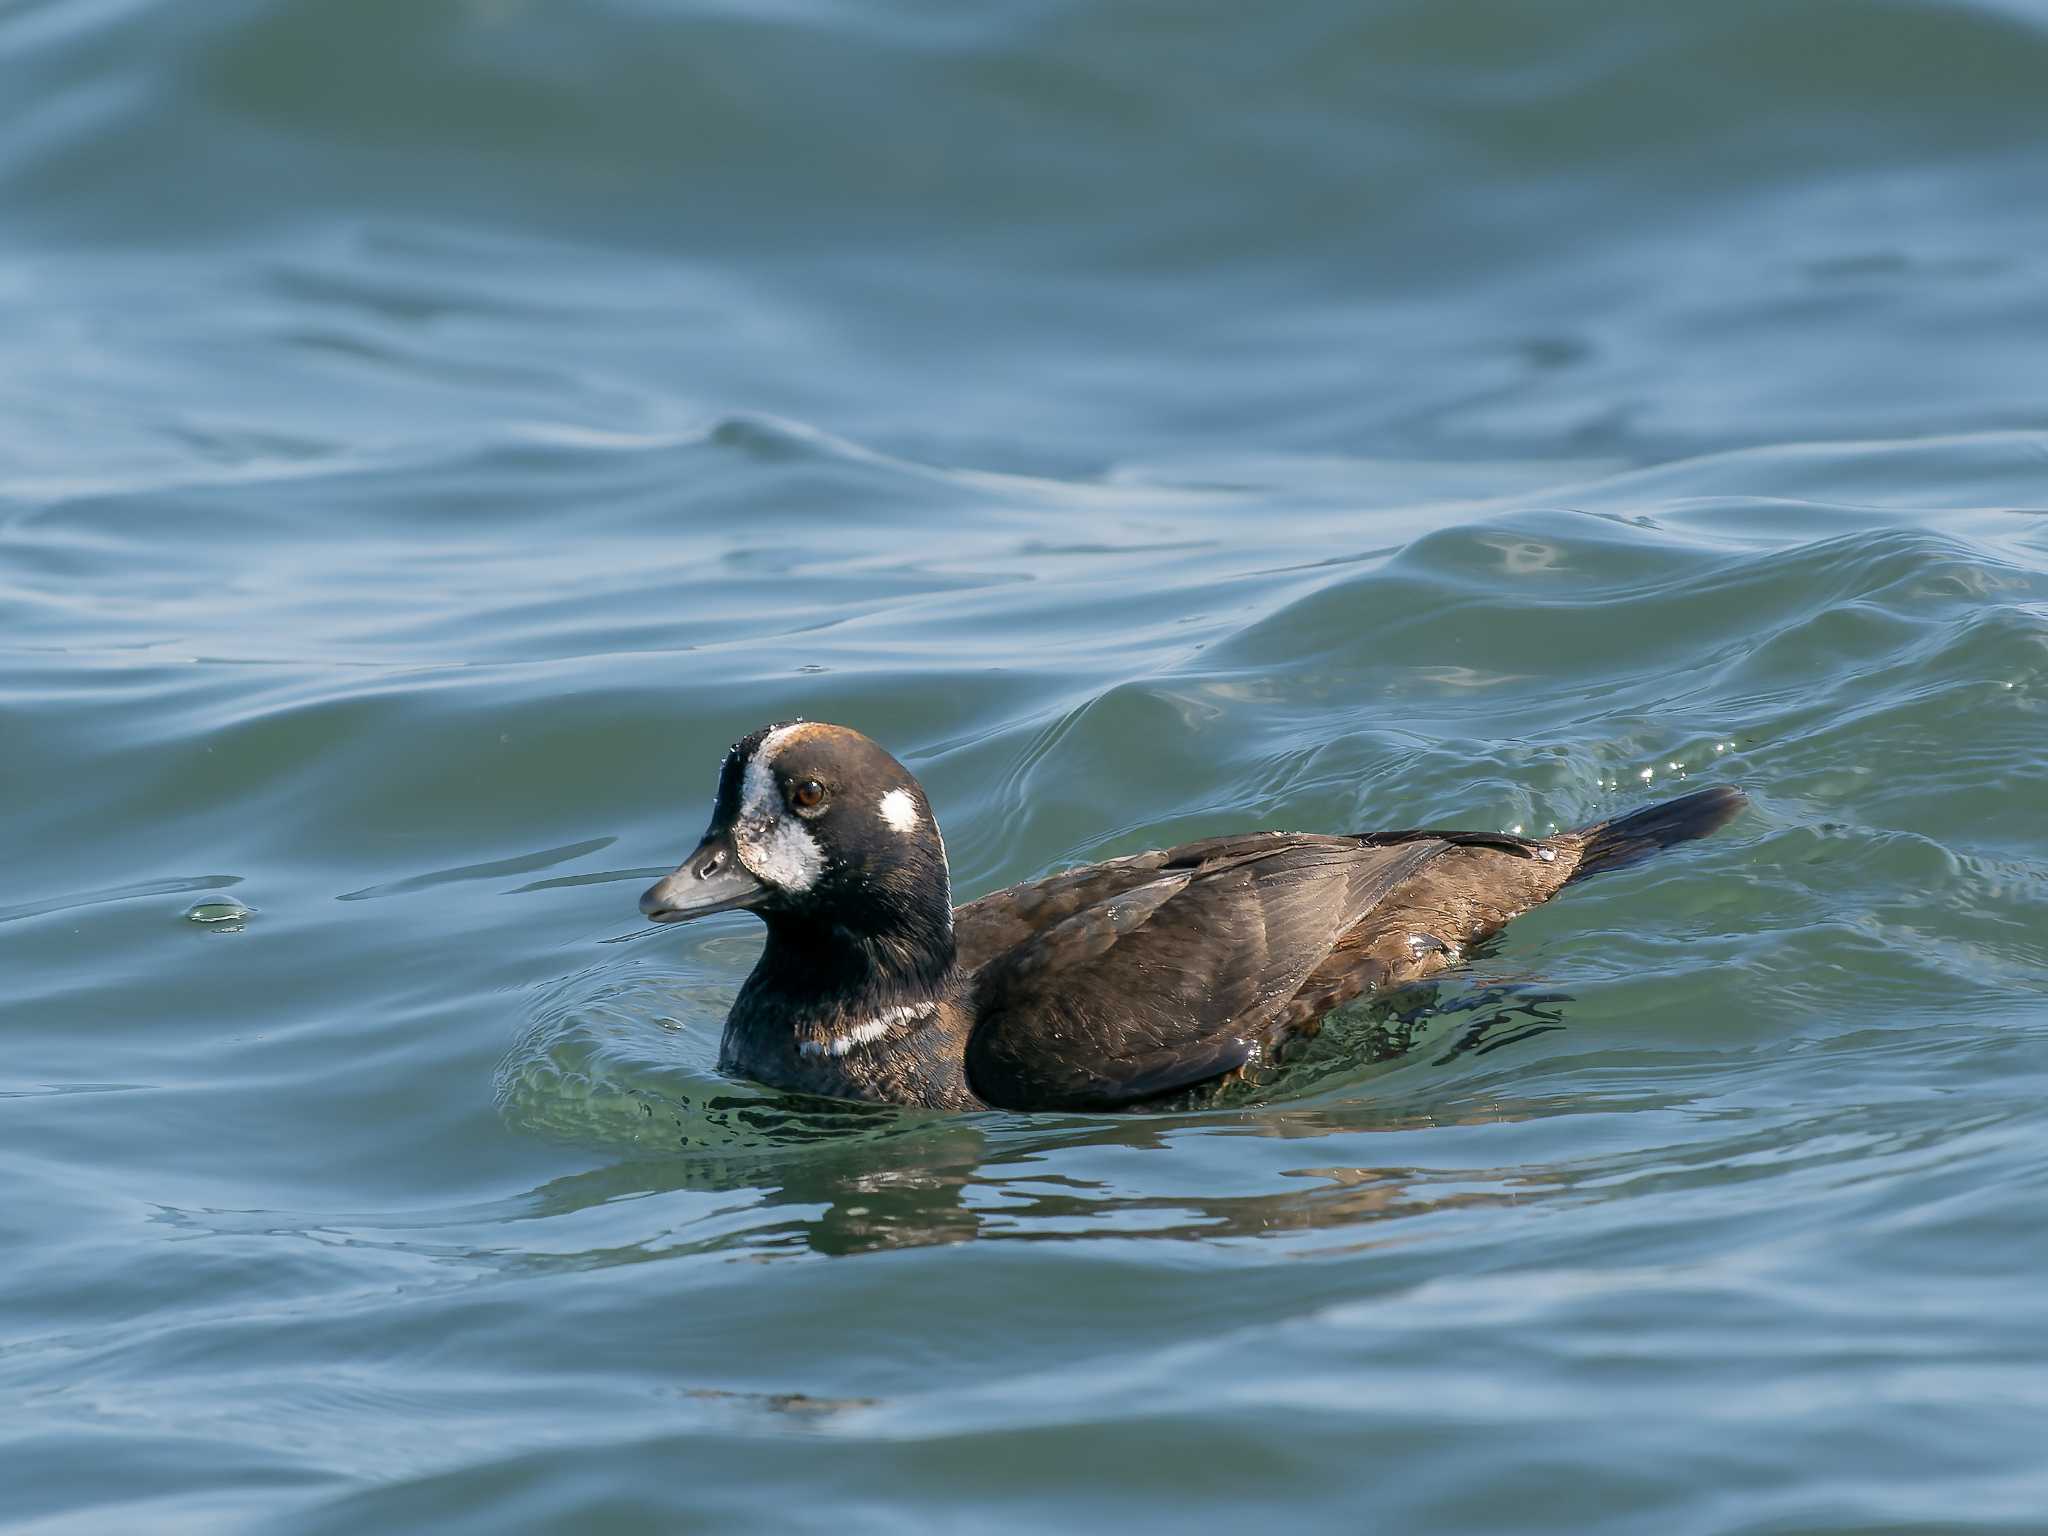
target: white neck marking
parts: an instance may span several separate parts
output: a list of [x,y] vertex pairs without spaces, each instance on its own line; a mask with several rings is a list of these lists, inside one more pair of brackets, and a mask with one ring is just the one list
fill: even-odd
[[931,1002],[893,1007],[883,1010],[872,1018],[850,1026],[837,1035],[824,1040],[805,1039],[799,1047],[801,1055],[843,1057],[857,1047],[878,1040],[900,1025],[933,1017],[937,1009]]

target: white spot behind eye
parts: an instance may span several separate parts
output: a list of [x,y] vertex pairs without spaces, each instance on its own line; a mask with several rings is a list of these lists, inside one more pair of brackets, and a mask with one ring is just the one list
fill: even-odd
[[919,818],[914,799],[906,789],[898,788],[889,791],[882,796],[879,803],[879,810],[882,817],[898,833],[908,833],[917,825]]

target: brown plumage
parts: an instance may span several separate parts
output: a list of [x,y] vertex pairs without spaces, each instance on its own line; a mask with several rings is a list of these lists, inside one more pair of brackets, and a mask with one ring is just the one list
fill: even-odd
[[1423,980],[1574,880],[1719,829],[1747,803],[1737,788],[1711,788],[1548,839],[1437,830],[1335,836],[1268,832],[1223,837],[1063,871],[951,909],[942,843],[922,790],[900,764],[865,737],[841,727],[795,724],[756,731],[728,755],[711,826],[691,859],[642,898],[642,910],[662,922],[745,905],[768,923],[769,942],[726,1022],[722,1066],[792,1090],[942,1108],[1113,1110],[1222,1078],[1311,1034],[1330,1010],[1373,989]]

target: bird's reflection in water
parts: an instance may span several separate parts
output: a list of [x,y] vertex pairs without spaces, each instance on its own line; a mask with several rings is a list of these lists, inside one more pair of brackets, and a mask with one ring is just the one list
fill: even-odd
[[[1463,1206],[1511,1203],[1561,1187],[1555,1177],[1528,1168],[1446,1170],[1319,1164],[1279,1171],[1290,1187],[1247,1193],[1138,1193],[1090,1174],[1090,1149],[1161,1150],[1192,1135],[1308,1140],[1526,1119],[1576,1108],[1568,1098],[1486,1099],[1410,1110],[1329,1092],[1333,1082],[1359,1086],[1362,1068],[1416,1058],[1444,1064],[1482,1056],[1562,1026],[1558,994],[1502,983],[1442,1003],[1430,987],[1378,1002],[1326,1030],[1299,1059],[1259,1077],[1155,1110],[1112,1116],[1005,1115],[935,1116],[888,1107],[799,1098],[692,1074],[688,1082],[634,1085],[636,1145],[649,1155],[551,1182],[533,1193],[543,1217],[674,1190],[729,1191],[752,1200],[741,1220],[730,1206],[698,1236],[685,1226],[602,1252],[553,1256],[553,1262],[605,1264],[694,1252],[760,1259],[845,1254],[959,1242],[1067,1239],[1088,1233],[1181,1241],[1258,1238],[1339,1228]],[[1312,1103],[1271,1103],[1281,1093],[1321,1095]]]

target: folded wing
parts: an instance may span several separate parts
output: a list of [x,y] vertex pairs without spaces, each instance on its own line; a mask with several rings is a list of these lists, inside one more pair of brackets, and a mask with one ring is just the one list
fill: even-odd
[[998,1106],[1094,1110],[1126,1106],[1220,1076],[1248,1061],[1266,1028],[1338,942],[1388,894],[1450,846],[1427,835],[1386,847],[1348,838],[1265,833],[1208,842],[1079,869],[963,908],[956,918],[964,962],[976,965],[976,1028],[967,1046],[968,1079],[979,1096]]

